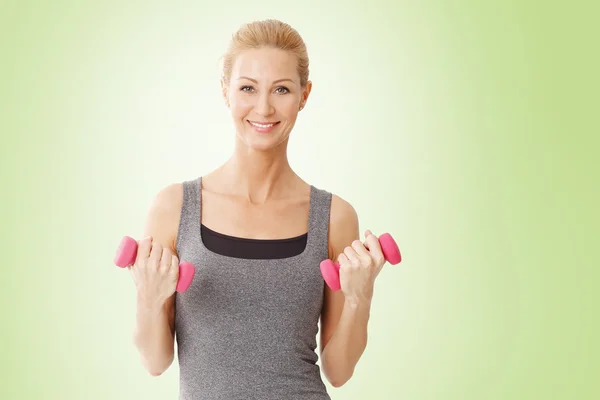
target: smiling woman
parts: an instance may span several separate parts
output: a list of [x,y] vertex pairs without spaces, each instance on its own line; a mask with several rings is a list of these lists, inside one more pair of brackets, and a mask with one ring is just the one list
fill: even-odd
[[312,84],[309,80],[309,61],[305,44],[297,32],[288,25],[275,21],[264,21],[259,24],[251,24],[243,28],[234,36],[229,50],[224,57],[221,85],[226,103],[230,109],[235,124],[238,137],[245,146],[264,149],[282,145],[286,146],[299,111],[304,107],[310,93]]
[[[342,386],[350,379],[366,345],[368,320],[375,279],[383,266],[384,258],[377,238],[367,230],[365,243],[359,241],[357,213],[348,202],[336,195],[307,183],[293,170],[288,161],[287,148],[299,111],[303,109],[311,92],[306,46],[298,33],[289,25],[277,20],[265,20],[246,24],[235,34],[223,60],[222,93],[235,127],[235,147],[230,158],[218,168],[193,180],[171,184],[158,192],[147,217],[145,232],[147,237],[140,242],[137,263],[131,268],[137,288],[138,308],[135,341],[145,368],[153,375],[161,375],[173,362],[175,337],[178,345],[181,399],[282,399],[325,400],[330,399],[321,372],[333,387]],[[341,291],[333,290],[325,284],[318,265],[325,259],[335,260],[340,264],[339,277]],[[176,292],[178,259],[192,263],[197,269],[193,282],[185,293]],[[317,362],[317,333],[320,337],[321,370]]]

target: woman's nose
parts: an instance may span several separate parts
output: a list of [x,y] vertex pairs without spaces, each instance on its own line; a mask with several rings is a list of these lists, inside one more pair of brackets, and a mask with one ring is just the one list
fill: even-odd
[[262,116],[266,116],[271,114],[274,112],[274,108],[272,104],[271,105],[271,100],[269,94],[262,94],[258,99],[257,104],[256,102],[255,109],[256,113]]

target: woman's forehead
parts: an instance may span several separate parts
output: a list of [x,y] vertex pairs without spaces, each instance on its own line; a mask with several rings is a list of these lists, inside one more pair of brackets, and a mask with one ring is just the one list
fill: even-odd
[[296,73],[297,61],[292,53],[277,49],[265,48],[253,49],[244,51],[238,54],[232,69],[232,74],[234,78],[245,77],[260,81],[265,80],[271,81],[279,79],[292,79],[296,81]]

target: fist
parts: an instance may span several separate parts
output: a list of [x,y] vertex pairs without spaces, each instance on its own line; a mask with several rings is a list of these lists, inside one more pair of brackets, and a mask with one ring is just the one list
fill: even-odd
[[381,248],[377,237],[368,230],[365,233],[365,244],[357,240],[353,241],[351,245],[345,248],[343,253],[339,254],[338,258],[341,290],[347,299],[357,302],[371,301],[373,294],[374,283],[376,278],[379,274],[385,262],[385,258]]
[[168,298],[174,294],[177,284],[179,276],[179,261],[176,255],[168,248],[163,246],[157,242],[153,242],[152,237],[146,237],[138,242],[138,247],[135,264],[129,268],[139,296],[149,307],[160,306],[164,304]]

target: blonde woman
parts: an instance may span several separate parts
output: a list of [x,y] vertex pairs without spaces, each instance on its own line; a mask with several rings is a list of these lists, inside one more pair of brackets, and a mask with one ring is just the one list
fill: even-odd
[[[357,213],[348,202],[336,195],[305,182],[290,166],[287,156],[288,141],[299,113],[307,103],[313,85],[309,79],[309,60],[304,42],[296,30],[280,20],[264,20],[246,24],[234,35],[223,62],[222,87],[223,98],[234,122],[236,139],[231,157],[216,169],[196,179],[172,184],[160,190],[154,199],[145,226],[146,238],[140,241],[136,262],[131,269],[137,292],[135,342],[145,368],[154,376],[161,375],[175,359],[175,341],[180,371],[180,399],[198,399],[324,400],[329,398],[322,376],[334,387],[340,387],[350,380],[367,343],[367,328],[375,280],[385,261],[377,238],[367,230],[364,244],[360,240]],[[324,282],[318,265],[324,258],[340,262],[341,291],[332,291]],[[196,272],[192,284],[184,293],[176,292],[179,259],[195,264]],[[317,355],[317,335],[321,336]]]

